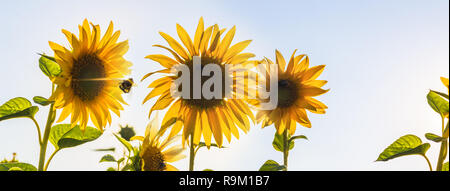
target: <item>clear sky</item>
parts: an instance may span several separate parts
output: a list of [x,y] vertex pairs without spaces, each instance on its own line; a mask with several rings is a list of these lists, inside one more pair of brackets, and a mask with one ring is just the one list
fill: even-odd
[[[38,1],[2,0],[0,40],[1,61],[0,66],[0,104],[20,95],[31,100],[33,96],[49,96],[50,83],[38,68],[38,52],[52,53],[48,45],[48,40],[68,45],[60,29],[67,29],[78,34],[77,26],[85,18],[101,27],[104,32],[110,20],[122,31],[120,39],[129,39],[130,49],[124,57],[134,63],[131,77],[139,79],[146,73],[162,68],[159,64],[143,58],[148,54],[163,53],[152,44],[166,44],[158,32],[163,31],[176,37],[176,23],[181,24],[192,36],[201,15],[209,26],[216,23],[225,28],[237,27],[234,43],[249,39],[253,40],[247,50],[256,54],[258,59],[265,57],[275,58],[274,50],[278,49],[288,58],[294,49],[309,55],[311,65],[328,65],[320,78],[330,82],[325,86],[332,91],[318,98],[330,107],[325,115],[309,114],[312,124],[312,129],[297,128],[297,134],[305,134],[310,141],[299,140],[289,155],[289,170],[428,170],[425,159],[418,156],[411,156],[386,162],[374,162],[385,147],[401,136],[409,133],[418,135],[423,139],[426,132],[440,133],[440,117],[427,105],[426,96],[429,89],[446,91],[438,77],[449,76],[449,0],[416,0],[292,1],[199,1],[195,0],[187,1]],[[121,114],[121,118],[113,117],[113,123],[98,140],[81,146],[60,151],[50,165],[49,170],[104,170],[111,165],[98,163],[103,153],[94,152],[93,149],[120,146],[110,133],[119,131],[118,125],[132,124],[142,136],[148,122],[147,115],[153,101],[142,106],[142,100],[149,91],[147,81],[138,85],[126,99],[129,104]],[[196,171],[208,168],[216,170],[257,170],[266,160],[272,159],[282,163],[282,153],[275,151],[271,144],[275,130],[272,126],[262,129],[258,125],[252,127],[250,132],[238,140],[234,139],[224,149],[200,150],[197,156]],[[18,152],[18,160],[37,165],[39,152],[36,131],[32,121],[27,119],[16,119],[0,122],[0,158],[11,157],[11,153]],[[439,146],[432,142],[429,155],[435,167]],[[37,119],[44,127],[48,109],[42,107],[37,115]],[[188,167],[188,158],[174,164],[185,171]],[[54,148],[49,144],[49,153]]]

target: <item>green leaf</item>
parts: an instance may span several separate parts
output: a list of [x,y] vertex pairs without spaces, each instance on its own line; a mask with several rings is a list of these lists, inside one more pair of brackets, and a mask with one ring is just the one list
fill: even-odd
[[[211,143],[210,146],[210,147],[213,146],[211,147],[223,148],[227,148],[223,146],[221,147],[220,147],[216,144],[215,143]],[[206,146],[207,146],[204,142],[200,142],[198,145],[199,148]]]
[[438,143],[438,142],[442,142],[440,141],[444,140],[444,138],[439,136],[432,133],[426,133],[425,136],[427,139]]
[[111,148],[100,149],[96,149],[93,151],[102,152],[114,152],[115,150],[115,148],[113,147]]
[[108,155],[104,155],[99,162],[99,163],[106,162],[117,162],[113,156],[109,154]]
[[42,54],[39,60],[39,66],[42,72],[51,79],[59,75],[62,71],[58,63],[56,63],[55,59],[52,57],[47,56]]
[[52,103],[54,103],[54,101],[49,101],[48,99],[41,96],[35,96],[34,98],[33,96],[33,101],[38,104],[44,106],[46,106]]
[[285,166],[284,165],[280,165],[275,161],[271,160],[267,160],[260,168],[259,171],[278,171],[285,170]]
[[449,99],[449,95],[448,95],[444,93],[432,90],[431,91],[447,99],[448,100]]
[[126,159],[124,158],[119,158],[121,159],[117,160],[117,163],[120,163],[124,161]]
[[205,169],[202,171],[213,171],[215,170],[209,169]]
[[133,150],[133,148],[131,144],[127,141],[121,137],[117,135],[115,133],[113,134],[119,141],[120,142],[125,146],[128,151],[128,152],[132,152]]
[[427,96],[428,103],[432,109],[438,113],[442,116],[443,116],[449,113],[449,102],[437,94],[432,91],[430,91]]
[[109,171],[115,171],[117,170],[112,167],[110,167],[106,170]]
[[449,162],[446,162],[443,166],[442,171],[449,171]]
[[388,160],[403,156],[410,155],[420,155],[424,156],[427,151],[430,147],[429,143],[422,144],[422,142],[420,138],[414,135],[405,135],[398,139],[387,148],[381,153],[376,161],[388,161]]
[[123,171],[129,171],[127,170],[133,171],[133,166],[131,164],[127,164],[120,170]]
[[[274,139],[272,143],[273,148],[278,151],[283,152],[284,150],[284,141],[283,134],[279,134],[276,132],[275,131]],[[294,144],[293,141],[290,145],[289,143],[289,150],[293,149],[294,148]],[[288,139],[289,141],[289,136]]]
[[308,138],[306,136],[302,135],[296,135],[298,136],[294,136],[289,139],[289,141],[293,141],[297,139],[303,139],[308,140]]
[[17,97],[10,100],[0,106],[0,121],[6,120],[8,119],[24,117],[33,118],[36,113],[38,112],[39,108],[36,106],[32,106],[30,101],[25,98],[21,97]]
[[61,149],[66,148],[73,147],[95,140],[102,135],[101,131],[95,128],[87,126],[84,131],[84,132],[81,130],[79,125],[74,126],[72,129],[70,124],[59,124],[61,125],[56,125],[51,128],[50,133],[49,139],[51,143],[55,146],[56,149]]
[[37,171],[37,168],[30,164],[26,163],[16,162],[12,162],[14,163],[0,163],[0,171]]

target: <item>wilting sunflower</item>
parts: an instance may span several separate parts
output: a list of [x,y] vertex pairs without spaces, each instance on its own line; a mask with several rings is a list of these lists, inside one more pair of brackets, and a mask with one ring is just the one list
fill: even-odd
[[[275,109],[269,110],[259,110],[256,116],[258,123],[262,121],[262,127],[265,127],[274,124],[278,134],[280,134],[287,130],[289,134],[294,135],[297,122],[304,126],[309,128],[311,127],[311,123],[307,116],[306,110],[307,110],[313,113],[324,114],[327,106],[313,97],[321,95],[328,91],[321,88],[323,86],[328,82],[324,80],[316,80],[322,72],[325,66],[325,65],[316,66],[309,68],[309,61],[308,56],[304,55],[295,56],[296,51],[292,54],[286,69],[286,63],[284,58],[278,50],[276,50],[276,64],[278,67],[278,101]],[[263,83],[261,87],[265,88],[270,85],[270,71],[266,71],[265,83]],[[261,102],[267,102],[267,100],[259,99],[261,100],[253,100],[250,102],[254,105],[259,106]],[[274,64],[271,60],[266,58],[263,62],[266,66],[265,68],[268,69],[270,64]]]
[[143,142],[142,147],[140,152],[140,156],[143,162],[142,167],[142,171],[176,171],[179,169],[167,163],[175,162],[186,157],[182,153],[183,149],[181,145],[173,146],[167,149],[165,148],[178,140],[179,136],[168,137],[163,141],[160,140],[164,133],[161,129],[158,128],[157,117],[146,127],[145,137],[139,136],[132,137],[131,140],[139,140]]
[[[225,35],[225,29],[219,29],[217,24],[204,29],[204,23],[201,17],[193,41],[191,39],[183,27],[177,24],[177,31],[178,35],[185,47],[183,47],[174,39],[165,33],[160,32],[161,36],[166,40],[171,48],[160,45],[153,45],[168,50],[173,56],[173,58],[160,54],[150,55],[146,57],[159,63],[166,69],[150,73],[144,76],[142,80],[155,73],[161,73],[167,75],[149,84],[149,88],[154,88],[144,100],[143,103],[154,97],[160,96],[151,109],[149,115],[155,110],[160,110],[169,107],[168,111],[163,120],[163,124],[174,118],[180,120],[172,127],[170,136],[177,135],[183,128],[183,145],[190,135],[193,137],[193,143],[198,144],[203,134],[206,145],[210,146],[212,134],[218,146],[222,146],[223,134],[230,143],[232,135],[239,139],[239,132],[237,126],[246,133],[250,128],[248,116],[254,121],[253,115],[248,106],[240,99],[215,98],[206,100],[203,96],[199,99],[193,99],[193,93],[192,89],[193,85],[193,56],[200,56],[202,69],[207,64],[213,64],[222,68],[222,82],[225,82],[225,76],[229,77],[235,82],[242,82],[239,78],[245,78],[244,70],[239,70],[251,65],[247,65],[249,58],[254,57],[252,53],[241,53],[249,44],[252,40],[242,41],[230,47],[235,33],[235,27],[231,28]],[[172,97],[170,90],[171,86],[179,76],[170,72],[171,68],[177,65],[184,65],[190,68],[190,75],[191,99],[187,99],[182,97]],[[226,88],[224,84],[222,87],[222,95],[227,95],[231,97],[239,97],[235,87],[231,88]],[[224,69],[226,65],[235,67],[236,71],[233,76]],[[208,78],[201,77],[202,86]],[[225,89],[232,89],[227,91]]]
[[96,127],[102,130],[111,120],[110,110],[118,115],[123,108],[121,104],[126,104],[121,95],[123,92],[119,89],[117,81],[108,79],[119,79],[130,73],[129,67],[133,65],[122,57],[128,50],[128,41],[117,42],[120,31],[113,32],[113,23],[111,22],[105,34],[101,37],[99,25],[89,24],[87,20],[84,20],[83,24],[79,26],[79,39],[75,34],[63,29],[62,31],[71,45],[70,50],[53,42],[49,43],[55,54],[55,59],[62,69],[62,74],[53,80],[57,87],[50,99],[55,101],[55,108],[63,108],[62,112],[58,121],[59,122],[65,119],[71,114],[71,121],[72,125],[80,124],[82,129],[86,126],[90,118]]

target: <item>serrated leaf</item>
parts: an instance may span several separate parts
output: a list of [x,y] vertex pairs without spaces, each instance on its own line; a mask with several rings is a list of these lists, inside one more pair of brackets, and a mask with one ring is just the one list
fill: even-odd
[[117,162],[113,156],[109,154],[108,155],[104,155],[99,162],[99,163],[106,162]]
[[121,137],[117,135],[115,133],[113,134],[119,141],[120,142],[125,146],[128,151],[128,152],[132,152],[133,150],[133,148],[131,144],[127,141]]
[[406,135],[399,138],[381,153],[376,161],[388,161],[388,160],[403,156],[410,155],[425,155],[425,154],[430,147],[429,143],[422,144],[422,142],[420,138],[414,135]]
[[20,171],[37,171],[37,168],[30,164],[26,163],[16,162],[12,162],[14,163],[0,163],[0,171],[8,171],[19,170],[20,168]]
[[54,103],[54,101],[49,101],[48,99],[41,96],[35,96],[34,98],[33,96],[33,101],[38,104],[44,106],[46,106],[52,103]]
[[438,113],[442,116],[448,115],[449,111],[449,102],[434,92],[432,91],[430,91],[427,96],[428,103],[432,109]]
[[59,75],[62,71],[58,63],[56,63],[54,58],[44,55],[41,55],[40,59],[39,60],[39,67],[43,73],[51,79]]
[[271,160],[267,160],[260,168],[259,171],[278,171],[285,170],[285,166],[284,165],[280,165],[275,161]]
[[443,166],[442,171],[449,171],[449,162],[446,162]]
[[32,118],[38,112],[39,108],[36,106],[32,106],[30,101],[25,98],[21,97],[18,97],[11,99],[2,105],[0,107],[0,121],[6,120],[8,119],[24,117]]
[[84,131],[84,132],[81,130],[79,125],[74,126],[72,129],[70,124],[60,124],[52,127],[50,131],[50,135],[49,138],[50,142],[54,145],[56,149],[61,149],[66,148],[73,147],[95,140],[102,135],[101,131],[95,128],[87,126]]
[[[283,152],[284,150],[284,139],[282,134],[277,134],[279,133],[275,132],[274,139],[272,143],[273,148],[278,151]],[[295,143],[291,142],[293,143],[289,144],[289,150],[293,149],[295,144]],[[288,139],[289,141],[289,136]]]
[[427,139],[438,143],[438,142],[442,142],[440,141],[444,140],[444,138],[439,136],[432,133],[426,133],[425,136]]

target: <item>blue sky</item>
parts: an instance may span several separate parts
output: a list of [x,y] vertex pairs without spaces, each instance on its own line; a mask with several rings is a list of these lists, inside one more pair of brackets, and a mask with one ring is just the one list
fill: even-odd
[[[165,43],[157,32],[162,31],[176,36],[176,23],[181,24],[192,36],[199,18],[203,16],[206,24],[217,24],[226,28],[237,27],[234,43],[249,39],[254,40],[246,50],[255,53],[258,59],[265,57],[274,59],[274,50],[279,49],[287,58],[294,49],[309,55],[311,65],[328,65],[320,78],[330,81],[326,87],[332,91],[318,98],[330,107],[325,115],[309,114],[313,128],[297,128],[297,134],[305,134],[310,141],[298,141],[289,156],[289,170],[428,170],[427,165],[423,158],[416,156],[405,157],[384,163],[373,163],[380,152],[400,136],[411,133],[423,137],[426,132],[440,133],[440,118],[427,106],[426,95],[429,89],[446,91],[438,77],[449,75],[449,2],[445,0],[364,1],[220,1],[2,1],[0,40],[0,50],[2,57],[0,72],[1,79],[0,104],[20,95],[29,99],[36,95],[49,96],[50,83],[38,68],[38,52],[51,53],[48,40],[67,45],[65,38],[61,32],[63,28],[74,32],[85,18],[101,26],[104,31],[111,20],[121,32],[121,40],[129,39],[130,49],[124,57],[134,63],[131,78],[140,79],[144,74],[162,68],[156,63],[143,58],[147,55],[164,52],[151,45]],[[48,170],[104,170],[110,165],[97,163],[103,154],[91,150],[120,145],[110,133],[118,131],[118,124],[128,124],[136,127],[138,134],[143,134],[148,121],[147,114],[153,102],[142,105],[142,100],[149,91],[147,81],[136,86],[132,94],[124,96],[129,104],[119,118],[113,117],[113,123],[98,140],[79,147],[63,150],[55,156]],[[196,171],[208,168],[216,170],[257,170],[266,160],[271,159],[282,162],[282,154],[272,148],[273,127],[262,129],[257,125],[238,140],[234,139],[221,150],[201,150],[197,156]],[[37,165],[39,149],[35,127],[31,121],[25,118],[0,122],[0,158],[10,157],[12,152],[17,152],[21,161]],[[428,155],[435,167],[439,146],[433,143]],[[44,126],[48,109],[42,107],[36,119]],[[180,169],[187,169],[188,163],[187,159],[174,164]]]

